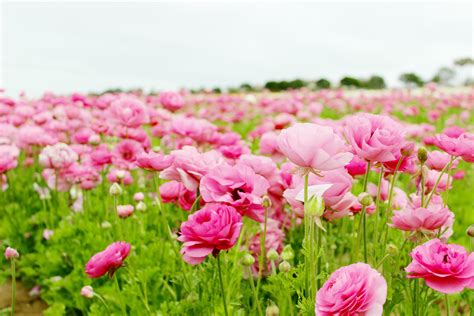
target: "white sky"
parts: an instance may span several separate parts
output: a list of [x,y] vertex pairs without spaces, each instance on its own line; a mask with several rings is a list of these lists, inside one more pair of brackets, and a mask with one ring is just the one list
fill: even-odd
[[473,55],[473,8],[472,3],[317,3],[189,3],[111,2],[96,3],[22,2],[6,1],[1,7],[1,84],[11,96],[24,89],[29,95],[37,95],[46,90],[63,93],[75,91],[87,92],[113,88],[175,89],[183,86],[191,88],[238,85],[243,82],[260,83],[273,79],[315,79],[326,77],[334,81],[345,75],[366,76],[373,74],[382,74],[391,85],[396,84],[400,72],[413,71],[430,78],[440,66],[450,65],[455,58]]

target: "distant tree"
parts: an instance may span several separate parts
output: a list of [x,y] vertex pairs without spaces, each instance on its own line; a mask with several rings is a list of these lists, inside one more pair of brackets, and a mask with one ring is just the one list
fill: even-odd
[[441,67],[430,81],[443,85],[447,85],[453,80],[456,75],[456,74],[455,70],[448,67]]
[[320,89],[329,89],[331,86],[331,82],[328,80],[324,78],[322,78],[316,81],[316,86]]
[[303,80],[299,79],[297,79],[290,81],[288,84],[290,89],[300,89],[306,86],[307,84],[308,83]]
[[251,85],[248,83],[244,83],[240,85],[240,89],[244,91],[251,92],[255,91],[255,88]]
[[217,94],[221,94],[222,92],[221,88],[217,87],[214,87],[212,90],[212,92]]
[[413,87],[420,87],[424,85],[424,81],[419,76],[414,73],[403,73],[399,78],[399,80],[405,84],[406,86]]
[[273,92],[277,92],[280,91],[280,86],[278,82],[274,81],[270,81],[266,83],[265,83],[264,87],[269,90]]
[[376,75],[372,75],[368,80],[363,82],[362,86],[365,88],[370,89],[384,89],[386,88],[386,84],[383,78],[383,77]]
[[340,80],[340,85],[346,87],[352,87],[359,88],[361,87],[361,83],[358,79],[351,77],[345,77]]
[[454,65],[459,66],[474,65],[474,59],[470,57],[463,57],[465,58],[460,58],[455,60],[454,63]]

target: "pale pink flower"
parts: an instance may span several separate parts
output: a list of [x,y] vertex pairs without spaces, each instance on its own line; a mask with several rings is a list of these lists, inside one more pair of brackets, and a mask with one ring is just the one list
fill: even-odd
[[18,162],[19,150],[15,145],[1,145],[0,143],[0,174],[2,174],[17,167]]
[[60,169],[67,168],[78,160],[78,156],[76,152],[72,148],[66,144],[62,143],[58,143],[51,146],[47,146],[43,149],[39,155],[39,162],[43,167],[53,169]]
[[171,166],[174,160],[174,156],[165,155],[160,153],[156,153],[151,151],[150,152],[139,155],[136,162],[138,167],[145,169],[159,172]]
[[7,260],[11,260],[15,258],[19,258],[19,254],[17,250],[13,248],[9,247],[7,247],[4,253],[4,255]]
[[134,206],[129,204],[125,205],[118,205],[117,208],[117,213],[119,217],[124,218],[131,216],[134,212]]
[[114,120],[120,125],[131,128],[136,128],[143,124],[147,121],[146,110],[145,106],[139,99],[128,96],[124,96],[112,102],[110,108],[110,112]]
[[440,205],[431,205],[425,208],[424,207],[412,208],[407,208],[400,211],[394,211],[394,215],[392,217],[392,224],[389,226],[406,231],[420,231],[429,233],[442,228],[451,226],[454,220],[454,214],[447,208]]
[[93,298],[94,296],[94,292],[92,287],[90,286],[85,286],[81,288],[80,295],[86,298]]
[[344,142],[334,131],[331,127],[308,123],[298,123],[287,129],[283,130],[278,137],[277,142],[280,151],[292,162],[305,171],[312,171],[316,172],[337,169],[343,167],[350,162],[353,156],[348,150]]
[[[426,165],[430,168],[438,171],[442,171],[445,166],[450,162],[451,156],[448,154],[444,152],[435,150],[436,151],[429,152],[427,162],[426,160]],[[452,168],[456,168],[458,164],[458,160],[455,160],[452,165]]]

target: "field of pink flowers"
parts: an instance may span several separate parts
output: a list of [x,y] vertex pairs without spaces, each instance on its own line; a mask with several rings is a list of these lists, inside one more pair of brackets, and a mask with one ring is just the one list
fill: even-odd
[[44,315],[465,315],[474,315],[474,224],[474,125],[474,89],[450,92],[430,86],[416,94],[404,89],[371,94],[360,92],[349,94],[341,90],[299,90],[277,94],[190,94],[183,91],[147,95],[140,93],[109,93],[97,96],[76,93],[64,96],[47,93],[38,98],[0,96],[0,247],[4,253],[0,263],[0,284],[8,282],[9,303],[0,314],[15,314],[17,282],[30,289],[29,295],[48,304]]

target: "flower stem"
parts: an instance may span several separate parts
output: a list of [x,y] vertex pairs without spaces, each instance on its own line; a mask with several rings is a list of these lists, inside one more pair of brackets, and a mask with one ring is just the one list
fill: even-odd
[[[378,222],[380,215],[379,216],[379,211],[381,196],[381,188],[383,179],[383,175],[384,171],[382,166],[380,170],[377,187],[377,193],[375,205],[375,221],[373,238],[373,242],[376,243],[378,239],[377,240],[378,230]],[[374,256],[376,262],[377,260],[377,256],[376,249],[374,249]],[[384,218],[385,220],[385,215]]]
[[[366,224],[366,207],[364,204],[362,207],[362,215],[361,213],[362,219],[362,225],[363,233],[362,231],[363,236],[364,256],[364,262],[368,263],[367,246]],[[370,172],[371,165],[371,161],[367,161],[367,168],[366,173],[364,177],[363,184],[363,192],[367,192],[368,176]]]
[[11,311],[11,315],[13,316],[14,314],[16,298],[16,271],[15,260],[13,257],[11,260],[11,267],[12,285],[12,292]]
[[102,297],[102,296],[96,293],[94,293],[94,297],[95,295],[99,300],[105,307],[107,311],[108,315],[112,315],[110,310],[109,307],[105,301]]
[[446,310],[447,316],[450,316],[451,315],[450,306],[448,294],[445,294],[445,298]]
[[438,178],[427,199],[424,207],[427,207],[439,184],[442,178],[442,177],[447,170],[455,159],[452,155],[450,162],[442,169],[442,170]]
[[118,292],[119,299],[121,311],[122,311],[122,315],[127,315],[126,310],[125,304],[124,303],[123,298],[120,287],[118,280],[117,274],[115,273],[114,277],[116,285]]
[[219,278],[221,291],[221,294],[223,302],[225,315],[228,316],[225,291],[223,282],[221,265],[220,260],[220,254],[218,254],[217,257],[217,261]]
[[258,294],[256,290],[253,278],[252,272],[250,266],[248,268],[248,272],[249,280],[253,294],[254,298],[254,307],[256,307],[258,312],[258,315],[263,315],[262,312],[260,305],[259,299],[258,298]]

